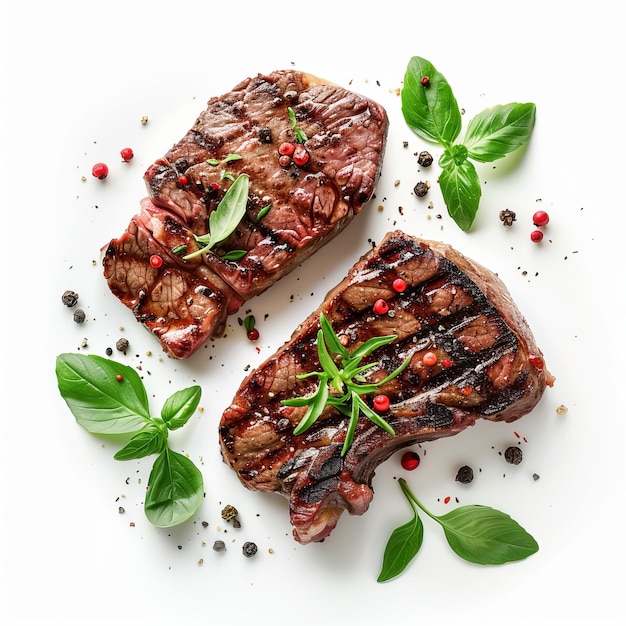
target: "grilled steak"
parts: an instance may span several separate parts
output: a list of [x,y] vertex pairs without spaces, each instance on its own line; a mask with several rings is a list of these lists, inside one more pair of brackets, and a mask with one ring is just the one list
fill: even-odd
[[[529,328],[498,276],[443,243],[420,240],[398,231],[389,233],[380,244],[359,260],[340,284],[330,291],[321,306],[298,327],[289,341],[245,379],[221,419],[220,436],[223,457],[247,488],[281,493],[289,499],[294,536],[301,543],[320,541],[329,535],[344,510],[357,515],[366,511],[373,496],[372,479],[377,466],[402,447],[459,433],[479,419],[510,422],[530,412],[553,381]],[[321,370],[316,346],[321,312],[327,317],[340,340],[351,350],[373,336],[398,335],[394,342],[379,348],[362,362],[376,364],[365,374],[368,382],[379,382],[410,357],[409,367],[377,390],[390,398],[391,406],[383,416],[396,432],[393,436],[361,415],[351,447],[341,456],[348,419],[334,407],[328,407],[310,429],[296,436],[292,433],[307,408],[282,405],[282,400],[311,395],[319,384],[316,377],[297,378],[298,374]],[[378,315],[372,305],[382,297],[389,305],[389,313]],[[392,285],[398,277],[406,282],[406,290],[397,292]],[[428,351],[436,354],[436,363],[426,365],[423,358]],[[364,398],[370,406],[373,397]]]
[[[228,315],[235,313],[246,300],[262,292],[342,231],[371,198],[380,174],[389,123],[383,107],[348,90],[298,71],[278,71],[244,80],[229,93],[211,99],[188,133],[144,173],[149,196],[122,236],[109,242],[103,260],[105,277],[112,292],[157,336],[167,354],[177,358],[188,357],[208,339],[222,335]],[[250,186],[246,214],[234,232],[213,251],[187,261],[171,251],[179,247],[189,253],[197,249],[194,236],[208,233],[208,217],[215,210],[234,177],[247,173]],[[277,149],[285,142],[306,148],[305,159],[282,157]],[[224,254],[240,249],[246,252],[240,260],[226,260]],[[259,219],[262,210],[271,204],[271,209]],[[149,260],[157,255],[156,268]]]

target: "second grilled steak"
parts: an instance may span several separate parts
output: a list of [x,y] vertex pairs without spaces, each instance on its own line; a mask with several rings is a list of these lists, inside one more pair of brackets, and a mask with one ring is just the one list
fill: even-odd
[[[355,264],[343,281],[328,294],[321,306],[298,327],[289,341],[245,379],[221,419],[220,440],[224,458],[247,488],[281,493],[289,499],[294,536],[302,544],[327,538],[345,509],[352,514],[364,514],[373,496],[371,483],[376,467],[395,451],[409,445],[457,434],[480,419],[511,422],[530,412],[554,380],[526,322],[501,280],[493,273],[443,243],[420,240],[398,231],[389,233],[381,243]],[[298,374],[321,370],[316,344],[321,312],[330,321],[337,336],[350,351],[374,336],[398,335],[392,343],[377,349],[368,359],[376,365],[365,373],[369,382],[380,381],[409,358],[409,366],[376,392],[388,395],[391,407],[382,415],[396,432],[392,435],[362,416],[359,420],[352,445],[344,456],[341,452],[347,431],[348,418],[336,409],[329,406],[313,426],[301,435],[292,434],[307,408],[283,405],[283,400],[310,395],[317,389],[317,377],[297,378]],[[373,304],[381,298],[389,305],[389,312],[379,313]],[[404,280],[405,289],[394,288],[395,279]],[[373,393],[364,399],[371,405]]]

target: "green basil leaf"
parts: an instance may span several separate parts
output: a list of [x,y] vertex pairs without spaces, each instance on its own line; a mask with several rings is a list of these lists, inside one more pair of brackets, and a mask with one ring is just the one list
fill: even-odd
[[216,245],[228,237],[236,228],[241,221],[245,214],[247,205],[249,184],[249,177],[243,173],[235,180],[226,192],[218,206],[209,216],[210,244],[212,246]]
[[177,391],[166,400],[161,411],[161,416],[166,425],[169,430],[175,430],[183,426],[193,414],[197,408],[201,397],[201,387],[196,385],[185,389]]
[[405,490],[402,482],[399,482],[413,510],[413,517],[409,522],[395,529],[389,539],[384,552],[382,566],[376,582],[384,582],[401,574],[417,554],[423,543],[423,525],[416,508],[410,496]]
[[469,160],[465,160],[460,166],[453,161],[441,171],[439,181],[442,194],[449,213],[458,226],[464,231],[468,231],[472,225],[477,212],[481,195],[481,188],[477,172],[474,166]]
[[150,417],[147,394],[141,378],[133,368],[95,355],[84,355],[65,353],[57,356],[55,369],[60,393],[78,423],[88,431],[95,434],[125,434],[137,432],[143,428]]
[[[428,141],[435,142],[447,147],[453,143],[460,133],[462,124],[461,114],[458,104],[450,86],[444,76],[427,60],[417,56],[410,59],[405,73],[401,96],[402,113],[407,124],[417,135]],[[422,84],[422,77],[428,77],[428,87]]]
[[135,434],[127,444],[114,455],[115,460],[129,460],[142,458],[153,454],[157,454],[161,452],[166,444],[166,440],[161,431],[157,426],[150,424],[143,430]]
[[528,142],[535,124],[536,114],[536,106],[532,103],[512,103],[505,105],[498,105],[484,110],[473,118],[468,125],[464,143],[468,150],[470,157],[479,162],[492,162],[521,147]]
[[162,528],[172,527],[189,519],[196,513],[202,502],[204,495],[204,487],[202,474],[190,459],[166,447],[156,459],[150,474],[144,507],[146,516],[153,525]]
[[476,505],[461,506],[442,516],[433,516],[442,526],[449,545],[457,555],[470,562],[486,565],[495,565],[524,559],[538,551],[538,545],[534,538],[507,514],[486,506]]

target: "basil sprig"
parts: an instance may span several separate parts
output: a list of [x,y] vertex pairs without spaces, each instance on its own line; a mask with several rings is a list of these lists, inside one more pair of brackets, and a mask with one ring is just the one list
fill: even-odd
[[401,574],[416,555],[423,542],[423,525],[419,515],[418,508],[441,525],[449,545],[456,554],[465,560],[479,565],[497,565],[522,560],[537,552],[539,548],[536,540],[508,515],[490,507],[479,505],[461,506],[441,516],[437,516],[428,511],[412,492],[404,479],[400,478],[399,483],[413,511],[411,520],[393,531],[385,548],[381,570],[377,582],[385,582]]
[[407,125],[424,140],[441,145],[444,149],[438,163],[442,169],[439,179],[442,195],[450,216],[462,230],[468,231],[474,222],[481,196],[481,187],[477,172],[471,160],[484,163],[495,161],[520,148],[528,142],[535,124],[536,106],[532,103],[512,103],[491,107],[480,112],[469,122],[462,142],[457,141],[463,128],[460,108],[449,84],[443,75],[427,60],[417,56],[410,59],[405,75],[401,96],[402,112]]
[[[241,173],[233,182],[226,192],[216,208],[209,216],[209,231],[206,235],[194,236],[199,249],[183,257],[186,261],[209,251],[215,246],[222,242],[234,232],[246,213],[249,185],[249,176]],[[245,251],[232,251],[230,258],[235,261],[245,255]]]
[[170,527],[181,523],[192,517],[201,505],[204,495],[203,477],[200,471],[189,458],[170,449],[168,443],[168,433],[185,425],[198,407],[201,395],[200,386],[194,386],[175,392],[166,400],[158,417],[151,416],[146,390],[142,380],[133,368],[95,355],[82,355],[66,353],[57,356],[55,369],[60,393],[79,425],[91,433],[105,435],[131,435],[130,440],[113,457],[118,460],[133,460],[156,454],[157,456],[150,473],[144,507],[147,519],[157,527]]
[[[317,348],[319,361],[324,371],[298,374],[297,378],[302,379],[315,376],[319,379],[318,389],[311,395],[282,401],[283,405],[296,407],[307,406],[307,411],[293,432],[296,436],[306,431],[314,424],[327,406],[332,406],[349,418],[348,428],[341,454],[345,455],[351,445],[360,414],[363,414],[375,424],[390,434],[395,435],[393,428],[363,400],[362,395],[376,392],[380,386],[385,384],[397,376],[411,362],[409,357],[394,371],[376,384],[365,382],[364,372],[378,365],[377,362],[361,365],[361,360],[379,348],[395,340],[397,335],[372,337],[351,352],[345,348],[335,333],[329,321],[322,312],[320,316],[320,329],[317,335]],[[341,363],[339,368],[331,354],[337,355]]]

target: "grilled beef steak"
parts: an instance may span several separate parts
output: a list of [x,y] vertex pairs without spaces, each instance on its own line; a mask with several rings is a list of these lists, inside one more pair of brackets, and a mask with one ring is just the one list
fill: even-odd
[[[330,534],[344,510],[357,515],[366,511],[373,496],[371,483],[376,467],[395,451],[409,445],[459,433],[480,418],[510,422],[530,412],[553,381],[529,328],[499,277],[445,244],[422,240],[394,231],[353,266],[345,279],[328,294],[322,305],[297,328],[289,341],[245,379],[221,419],[220,441],[224,458],[247,488],[281,493],[288,498],[295,539],[302,543],[320,541]],[[353,442],[345,455],[341,455],[348,419],[335,408],[328,407],[310,429],[295,437],[293,431],[307,408],[282,405],[281,400],[311,395],[317,387],[317,377],[296,378],[298,374],[321,370],[316,347],[321,312],[329,319],[336,334],[350,351],[373,336],[398,335],[394,342],[378,349],[362,362],[377,364],[365,374],[369,382],[379,382],[410,357],[410,365],[377,391],[390,397],[391,407],[383,416],[396,432],[391,435],[364,417],[360,417]],[[380,298],[390,306],[387,314],[376,314],[374,304]],[[403,279],[407,289],[398,292],[393,286],[395,278]],[[436,354],[436,364],[423,358],[427,351]]]
[[[149,196],[122,236],[109,242],[103,260],[105,277],[112,292],[157,336],[167,354],[177,358],[188,357],[208,339],[222,335],[228,316],[238,310],[244,301],[262,292],[342,231],[371,198],[381,170],[389,122],[383,107],[348,90],[297,71],[277,71],[269,75],[246,79],[225,95],[211,99],[188,133],[144,173]],[[234,232],[213,251],[187,261],[171,251],[184,248],[188,254],[198,249],[193,235],[206,235],[209,215],[215,210],[233,178],[241,174],[249,175],[249,191],[246,214]],[[239,249],[246,252],[240,260],[226,260],[223,255]],[[284,142],[298,150],[290,156],[278,153]]]

